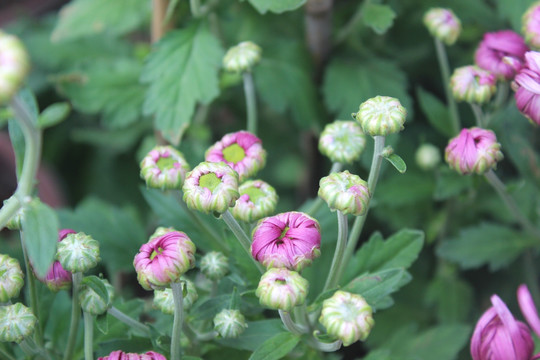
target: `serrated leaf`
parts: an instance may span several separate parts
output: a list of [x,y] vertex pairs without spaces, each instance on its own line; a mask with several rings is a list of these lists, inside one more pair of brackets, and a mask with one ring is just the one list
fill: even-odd
[[406,163],[404,161],[399,155],[395,154],[391,154],[391,155],[384,157],[387,161],[391,163],[394,167],[397,170],[401,173],[405,173],[407,169]]
[[197,101],[207,105],[219,94],[218,73],[224,52],[219,41],[210,31],[205,22],[196,22],[186,28],[169,32],[157,45],[154,52],[150,54],[145,64],[141,78],[143,82],[149,85],[143,107],[145,115],[154,115],[156,127],[174,144],[178,144],[185,130],[189,126]]
[[462,229],[457,237],[443,242],[437,251],[438,255],[445,259],[459,263],[461,267],[465,269],[476,268],[488,264],[491,271],[495,271],[506,266],[516,259],[518,255],[535,244],[535,239],[527,236],[520,232],[507,227],[496,224],[486,223],[479,225]]
[[149,18],[150,10],[150,4],[144,0],[116,0],[112,2],[108,0],[73,0],[61,9],[58,23],[53,32],[51,37],[52,41],[59,41],[74,40],[81,37],[104,33],[110,36],[119,36],[129,32],[135,29],[144,23]]
[[396,14],[390,6],[386,5],[376,4],[368,2],[362,9],[362,18],[365,24],[372,28],[377,34],[384,34],[393,24]]
[[445,104],[432,94],[424,90],[420,87],[417,87],[416,92],[419,102],[420,107],[429,122],[438,132],[446,137],[452,137],[455,135],[453,132],[449,111]]
[[300,340],[299,336],[289,332],[285,332],[276,335],[266,341],[250,356],[249,360],[278,360],[282,358],[295,348]]
[[91,276],[85,276],[82,281],[82,285],[88,287],[94,291],[105,303],[109,303],[109,295],[106,287],[102,280],[98,277],[94,275],[89,275]]
[[31,263],[38,276],[44,278],[53,262],[56,252],[58,237],[59,222],[55,212],[47,205],[39,201],[39,199],[34,199],[31,203],[25,206],[22,224],[24,239],[24,243]]
[[282,13],[288,11],[294,10],[305,4],[307,0],[249,0],[250,3],[256,8],[259,13],[264,14],[269,11],[277,14]]
[[60,103],[55,103],[45,108],[39,116],[38,120],[39,128],[44,129],[53,126],[61,122],[66,119],[69,114],[71,110],[70,104],[66,102],[58,102]]

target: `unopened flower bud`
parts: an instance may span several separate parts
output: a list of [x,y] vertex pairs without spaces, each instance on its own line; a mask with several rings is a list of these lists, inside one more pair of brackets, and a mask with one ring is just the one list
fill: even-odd
[[183,187],[184,194],[183,199],[189,208],[197,210],[206,213],[215,213],[222,214],[234,205],[239,196],[238,189],[238,173],[224,163],[220,163],[202,162],[187,174]]
[[417,150],[415,154],[415,159],[418,166],[423,170],[431,170],[435,168],[441,161],[441,157],[439,149],[435,146],[431,144],[426,143],[421,145]]
[[319,151],[333,162],[348,163],[358,160],[366,145],[366,138],[361,128],[357,122],[353,121],[334,121],[333,123],[327,124],[321,134],[318,145]]
[[26,50],[23,45],[17,37],[6,33],[0,30],[0,105],[8,102],[15,94],[21,86],[30,69],[29,57]]
[[[155,290],[153,303],[154,307],[158,309],[165,314],[174,315],[174,302],[173,293],[171,288],[166,288],[162,290]],[[192,306],[194,302],[198,299],[198,294],[195,286],[192,281],[189,280],[182,277],[183,293],[183,307],[184,311],[188,311]]]
[[325,201],[331,210],[338,210],[345,214],[352,214],[358,216],[365,214],[368,208],[370,198],[370,194],[367,182],[361,179],[360,177],[346,170],[342,172],[333,173],[325,177],[321,178],[318,196]]
[[332,297],[323,302],[321,315],[319,321],[327,330],[327,332],[342,341],[344,346],[348,346],[359,340],[364,341],[368,336],[374,324],[372,313],[372,309],[362,296],[337,290]]
[[108,299],[104,299],[93,290],[90,286],[86,285],[81,286],[79,295],[79,299],[81,307],[84,311],[93,315],[100,315],[106,312],[112,305],[114,298],[114,289],[112,285],[105,279],[100,279],[107,291],[108,295]]
[[231,214],[238,220],[249,223],[256,221],[273,214],[277,204],[278,196],[274,188],[267,183],[261,180],[250,180],[240,185],[239,190],[240,196],[231,210]]
[[303,304],[307,295],[309,287],[309,282],[294,271],[283,268],[272,268],[262,275],[255,295],[259,298],[260,304],[269,308],[278,310],[288,311],[292,310],[295,306]]
[[452,10],[443,8],[432,8],[426,12],[423,19],[424,23],[431,35],[448,45],[453,45],[459,36],[461,29],[461,23],[458,17],[454,14]]
[[11,305],[0,306],[0,342],[15,342],[19,343],[33,333],[37,319],[31,310],[19,302],[15,304]]
[[16,259],[10,257],[4,254],[0,254],[0,303],[7,302],[12,298],[17,297],[19,294],[20,290],[24,284],[24,274],[21,269],[19,263]]
[[57,258],[64,269],[73,273],[84,272],[96,266],[100,260],[99,253],[99,243],[89,235],[80,232],[75,234],[71,233],[66,236],[62,241],[58,243],[57,254]]
[[407,114],[406,110],[396,98],[385,96],[378,96],[369,99],[360,105],[358,113],[354,114],[353,115],[360,124],[364,133],[374,136],[384,136],[401,131],[405,127],[403,126]]
[[99,357],[98,360],[167,360],[166,357],[156,352],[152,351],[147,352],[143,354],[131,353],[126,353],[120,350],[111,352],[108,356],[103,357]]
[[250,71],[254,65],[260,61],[261,55],[261,48],[254,43],[249,41],[244,41],[235,46],[230,48],[225,55],[223,61],[223,66],[227,71],[236,72]]
[[[50,290],[54,292],[61,290],[66,290],[71,287],[72,279],[72,273],[64,269],[59,261],[55,260],[49,269],[44,279],[36,274],[36,276],[41,282],[45,283]],[[58,236],[58,241],[61,242],[67,235],[72,234],[76,234],[76,231],[69,229],[60,229]]]
[[537,49],[540,48],[540,1],[536,1],[538,2],[533,3],[523,15],[522,18],[522,32],[525,36],[525,41],[531,46]]
[[228,258],[224,254],[220,252],[213,251],[204,255],[202,259],[200,264],[201,272],[208,278],[212,280],[217,281],[221,279],[228,273],[229,269]]
[[224,309],[214,317],[214,330],[220,334],[224,338],[236,338],[246,330],[247,326],[245,318],[239,310],[228,309]]
[[149,238],[149,240],[152,240],[156,238],[164,235],[170,232],[177,231],[177,230],[171,227],[158,227],[154,232]]
[[455,69],[450,79],[450,87],[454,97],[458,101],[465,101],[471,103],[483,104],[490,100],[496,90],[496,77],[491,73],[476,66],[469,65]]
[[162,189],[181,189],[183,183],[187,172],[189,171],[189,166],[182,153],[171,146],[157,146],[149,152],[140,163],[141,172],[140,175],[145,180],[148,187]]
[[14,231],[21,230],[22,228],[22,222],[24,214],[26,208],[23,206],[10,218],[6,225],[6,227],[10,230]]

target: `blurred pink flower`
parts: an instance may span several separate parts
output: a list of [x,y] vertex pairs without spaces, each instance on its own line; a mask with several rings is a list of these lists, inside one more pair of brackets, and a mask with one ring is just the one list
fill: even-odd
[[540,52],[529,51],[525,55],[525,65],[516,76],[512,85],[515,92],[516,105],[520,112],[536,124],[540,125]]
[[530,45],[535,48],[540,48],[540,2],[538,1],[531,5],[522,17],[522,33],[524,34],[526,42]]
[[111,352],[108,356],[103,357],[99,357],[98,360],[167,360],[164,356],[158,353],[151,351],[147,352],[144,354],[129,353],[125,353],[120,350]]
[[524,59],[524,55],[529,49],[520,35],[513,31],[509,30],[502,30],[496,32],[486,33],[483,38],[478,47],[475,54],[475,61],[478,66],[493,73],[499,78],[503,78],[509,80],[513,78],[523,65]]
[[312,262],[312,260],[320,255],[320,248],[321,236],[319,223],[313,218],[301,212],[287,212],[260,220],[253,232],[253,240],[251,248],[252,256],[258,261],[268,268],[279,268],[284,267],[295,271],[299,271]]

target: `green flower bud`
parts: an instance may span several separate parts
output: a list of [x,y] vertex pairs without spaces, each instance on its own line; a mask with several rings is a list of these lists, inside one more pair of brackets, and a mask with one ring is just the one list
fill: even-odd
[[231,210],[231,214],[238,220],[249,223],[256,221],[273,214],[277,204],[278,196],[274,188],[262,180],[253,180],[243,183],[239,188],[239,192],[240,196]]
[[181,189],[183,183],[187,172],[189,171],[189,166],[182,153],[171,146],[155,146],[140,163],[141,170],[140,175],[145,180],[148,187],[160,189]]
[[112,305],[114,298],[114,289],[112,285],[105,279],[100,279],[107,291],[108,295],[108,301],[106,302],[104,298],[100,297],[90,286],[85,285],[81,286],[79,295],[79,299],[81,306],[84,311],[93,315],[100,315],[106,312]]
[[483,104],[489,101],[496,91],[496,85],[497,79],[495,75],[474,65],[469,65],[457,68],[456,68],[450,78],[450,88],[454,97],[458,101],[464,101],[471,103]]
[[439,149],[435,146],[431,144],[427,143],[421,145],[417,150],[415,155],[415,159],[417,164],[421,169],[426,171],[434,169],[441,161],[441,155]]
[[309,282],[300,276],[297,272],[289,270],[285,268],[271,268],[262,276],[255,294],[259,298],[260,304],[269,308],[278,310],[288,311],[292,310],[295,306],[303,304],[307,295],[309,287]]
[[57,258],[64,269],[73,273],[80,272],[84,272],[96,266],[100,260],[99,253],[99,243],[90,236],[81,232],[76,234],[68,234],[62,241],[58,243],[57,254]]
[[175,228],[171,227],[158,227],[154,232],[149,238],[149,241],[162,236],[168,233],[177,231]]
[[[166,314],[173,315],[174,313],[174,300],[172,290],[171,288],[166,288],[162,290],[155,290],[154,293],[153,306],[157,309]],[[184,294],[183,299],[183,307],[184,311],[188,311],[192,306],[194,302],[198,299],[198,294],[195,285],[189,279],[182,278],[183,290]]]
[[407,114],[406,110],[401,104],[398,99],[386,96],[376,96],[376,97],[369,99],[360,105],[358,113],[354,114],[353,115],[359,123],[365,133],[374,136],[384,136],[401,131],[404,127],[403,126]]
[[359,125],[359,124],[354,121],[335,121],[327,125],[326,125],[320,137],[318,145],[319,151],[333,162],[348,163],[358,160],[366,145],[366,138]]
[[223,338],[236,338],[245,331],[248,326],[246,323],[245,318],[239,310],[228,309],[224,309],[214,317],[214,327],[215,331],[219,333]]
[[223,66],[227,71],[236,72],[250,71],[252,67],[260,61],[261,55],[261,48],[254,43],[249,41],[244,41],[246,42],[242,42],[228,50],[223,60]]
[[318,194],[328,205],[331,210],[338,210],[345,214],[352,214],[356,216],[365,214],[368,208],[370,198],[370,194],[367,182],[363,180],[357,175],[350,173],[346,170],[338,173],[333,173],[325,177],[321,178]]
[[461,31],[461,22],[453,12],[452,10],[443,8],[432,8],[426,12],[423,19],[424,23],[431,35],[448,45],[454,44],[458,37]]
[[18,296],[21,289],[24,283],[23,279],[24,275],[17,260],[8,256],[9,255],[0,254],[0,303],[6,302],[13,298]]
[[342,341],[345,347],[359,340],[365,341],[375,323],[372,317],[372,309],[362,296],[342,291],[336,291],[332,297],[323,302],[322,311],[319,321],[327,330],[327,332]]
[[26,50],[23,45],[17,37],[8,34],[0,30],[0,105],[8,102],[15,94],[21,86],[30,69],[29,57]]
[[228,273],[229,269],[228,259],[225,255],[220,252],[213,251],[206,254],[201,260],[200,267],[203,274],[208,278],[212,280],[217,281],[221,279]]
[[19,302],[13,305],[0,306],[0,342],[15,342],[19,343],[33,333],[37,319],[31,310]]

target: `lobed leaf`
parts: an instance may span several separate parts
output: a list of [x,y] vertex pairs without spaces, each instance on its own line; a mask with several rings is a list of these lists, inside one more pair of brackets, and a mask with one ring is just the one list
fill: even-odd
[[386,5],[376,4],[368,2],[362,9],[362,18],[365,24],[370,27],[378,34],[384,34],[393,24],[396,14],[390,6]]

